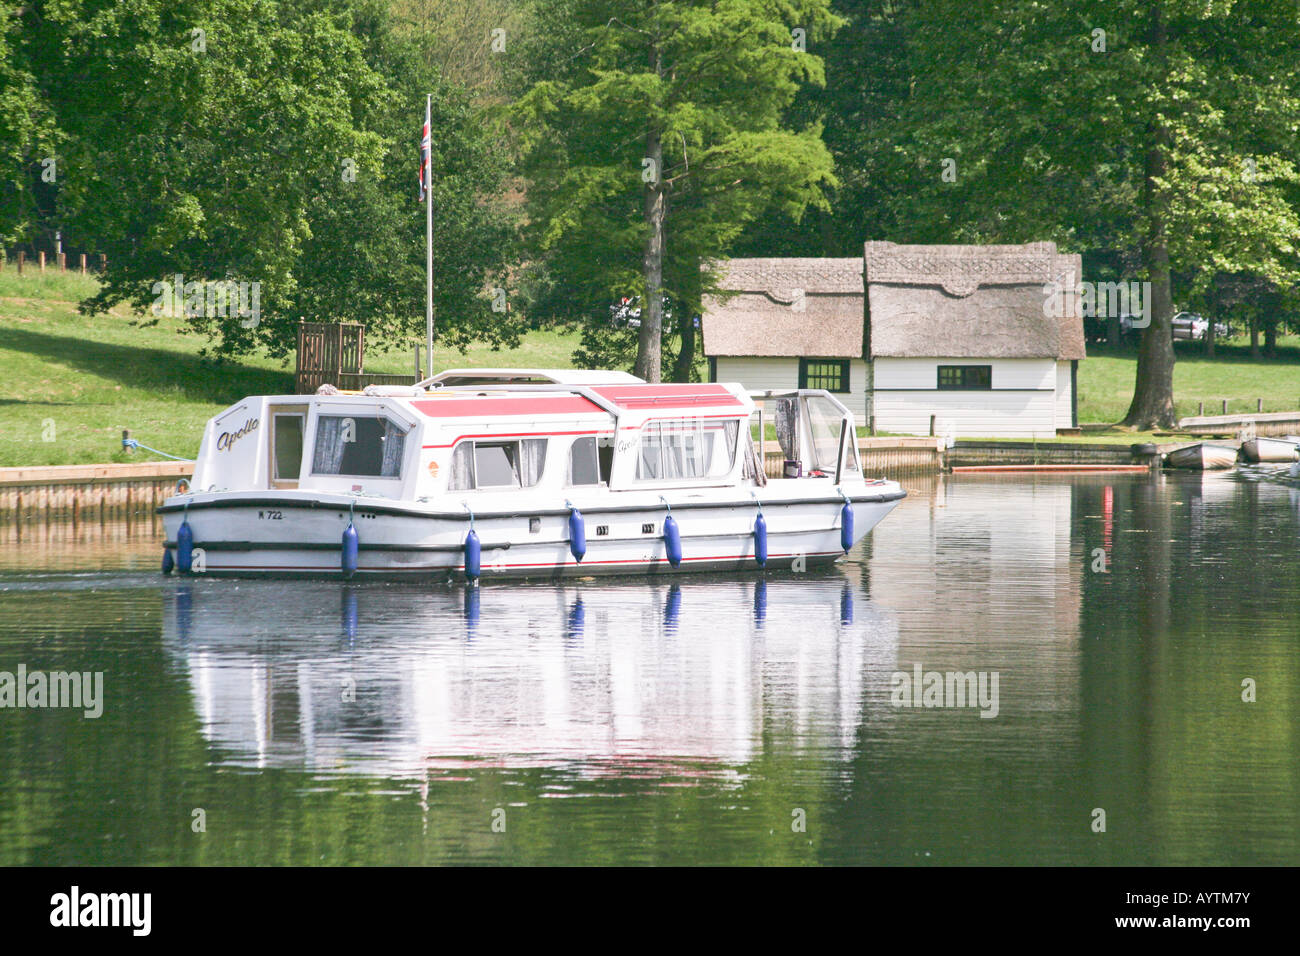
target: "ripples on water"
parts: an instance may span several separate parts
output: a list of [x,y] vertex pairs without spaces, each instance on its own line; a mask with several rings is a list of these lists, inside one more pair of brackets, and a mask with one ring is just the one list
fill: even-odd
[[[59,710],[0,710],[0,863],[862,862],[1295,863],[1300,857],[1296,666],[1300,629],[1300,490],[1265,479],[1092,477],[1025,480],[964,478],[912,483],[912,496],[832,572],[460,587],[161,578],[156,569],[160,543],[155,525],[4,528],[0,542],[0,669],[103,671],[107,702],[98,721]],[[894,673],[921,670],[997,673],[998,716],[986,720],[976,708],[901,708],[891,700]],[[1244,678],[1256,681],[1258,702],[1241,702]],[[1107,832],[1092,833],[1095,807],[1106,810]],[[196,807],[206,814],[207,833],[191,830]]]

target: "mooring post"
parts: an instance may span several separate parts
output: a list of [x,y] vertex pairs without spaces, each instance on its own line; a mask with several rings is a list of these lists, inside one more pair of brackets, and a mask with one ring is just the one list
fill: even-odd
[[1257,398],[1257,413],[1262,413],[1263,400],[1261,396],[1260,398]]
[[1204,416],[1204,401],[1198,402],[1198,416]]
[[1226,398],[1222,400],[1222,414],[1227,416],[1228,410],[1228,401]]
[[133,453],[133,447],[128,443],[131,436],[130,430],[124,429],[122,432],[123,448],[125,453],[129,455]]
[[931,414],[929,422],[929,433],[930,437],[934,437],[936,433],[936,414]]

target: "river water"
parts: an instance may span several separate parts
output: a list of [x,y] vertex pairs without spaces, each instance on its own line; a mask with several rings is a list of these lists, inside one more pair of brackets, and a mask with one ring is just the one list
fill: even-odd
[[156,525],[41,525],[0,528],[0,702],[6,671],[102,673],[101,716],[70,708],[0,706],[0,864],[873,863],[1300,864],[1300,487],[1233,476],[952,477],[906,481],[911,496],[833,571],[464,587],[161,578]]

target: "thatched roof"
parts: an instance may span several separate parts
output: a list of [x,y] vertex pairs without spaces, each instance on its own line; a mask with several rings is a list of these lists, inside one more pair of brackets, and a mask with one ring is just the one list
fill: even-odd
[[864,325],[862,259],[852,258],[752,258],[731,260],[723,265],[721,288],[738,293],[724,300],[706,299],[702,327],[705,354],[712,356],[769,356],[862,357]]
[[[868,241],[864,248],[864,270],[867,286],[870,357],[1034,358],[1079,359],[1085,357],[1078,284],[1081,277],[1081,257],[1057,253],[1054,242],[992,246],[921,246]],[[1046,287],[1059,288],[1060,318],[1048,313]]]
[[[863,357],[865,324],[870,357],[1034,358],[1081,359],[1085,355],[1078,285],[1081,275],[1081,257],[1058,253],[1053,242],[991,246],[920,246],[868,241],[862,258],[738,258],[723,265],[721,287],[735,295],[705,301],[703,335],[706,356],[809,357]],[[1056,283],[1061,290],[1059,319],[1044,310],[1045,288]]]

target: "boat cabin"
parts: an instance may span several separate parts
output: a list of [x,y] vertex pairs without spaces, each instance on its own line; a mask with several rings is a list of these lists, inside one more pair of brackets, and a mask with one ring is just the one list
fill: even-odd
[[[750,425],[765,418],[740,384],[649,384],[624,373],[470,368],[445,372],[421,386],[372,386],[361,394],[325,389],[313,396],[253,396],[223,411],[208,423],[192,482],[194,491],[294,489],[419,501],[466,495],[547,492],[560,496],[602,488],[615,491],[767,484]],[[840,477],[844,470],[860,475],[850,413],[839,402],[820,390],[761,394],[787,460],[787,477]]]

